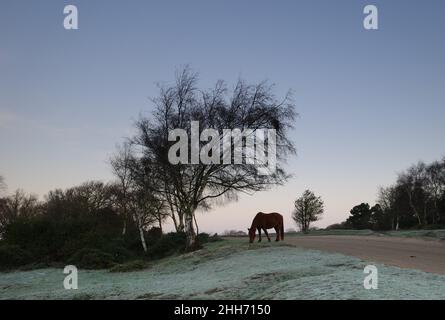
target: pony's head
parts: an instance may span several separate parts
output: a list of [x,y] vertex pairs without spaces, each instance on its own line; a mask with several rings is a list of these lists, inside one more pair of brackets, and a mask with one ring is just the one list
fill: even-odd
[[249,240],[250,243],[253,243],[254,239],[255,241],[256,232],[255,228],[248,228]]

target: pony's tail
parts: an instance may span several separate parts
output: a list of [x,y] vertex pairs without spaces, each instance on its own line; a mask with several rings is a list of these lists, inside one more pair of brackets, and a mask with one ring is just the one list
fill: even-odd
[[281,226],[281,239],[283,242],[284,238],[284,221],[282,221]]

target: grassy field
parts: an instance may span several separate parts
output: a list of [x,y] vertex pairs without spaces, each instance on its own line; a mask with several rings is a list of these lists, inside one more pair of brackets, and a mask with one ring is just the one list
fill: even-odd
[[352,257],[309,250],[303,250],[288,246],[284,243],[265,243],[249,245],[244,238],[230,239],[208,244],[202,250],[192,253],[163,259],[148,265],[146,269],[133,272],[118,273],[105,270],[88,271],[79,270],[79,290],[64,290],[63,285],[64,274],[61,269],[49,269],[4,273],[0,273],[0,298],[5,299],[445,299],[445,276],[375,264],[379,271],[379,286],[377,290],[366,290],[363,286],[364,275],[363,269],[369,263]]

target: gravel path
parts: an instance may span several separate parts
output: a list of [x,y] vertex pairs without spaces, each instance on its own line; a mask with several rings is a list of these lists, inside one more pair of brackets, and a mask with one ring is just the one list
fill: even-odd
[[438,274],[445,274],[445,241],[415,239],[409,238],[364,236],[288,236],[284,241],[300,248],[313,249],[329,252],[334,252],[356,257],[364,260],[373,261],[403,268],[415,269]]

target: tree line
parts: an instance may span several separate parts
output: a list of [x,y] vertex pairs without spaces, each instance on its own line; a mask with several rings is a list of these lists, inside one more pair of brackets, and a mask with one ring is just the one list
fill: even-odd
[[363,203],[354,207],[350,212],[350,217],[340,225],[332,226],[338,228],[370,229],[379,230],[392,230],[416,228],[441,228],[445,227],[445,157],[441,160],[435,161],[431,163],[418,162],[399,174],[394,184],[387,187],[379,188],[377,202],[372,208],[368,203]]

